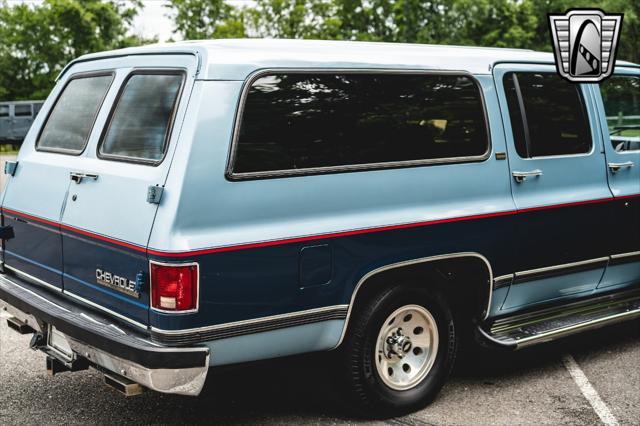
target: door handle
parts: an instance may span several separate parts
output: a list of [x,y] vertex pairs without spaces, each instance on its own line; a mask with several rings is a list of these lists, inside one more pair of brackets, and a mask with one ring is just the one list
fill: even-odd
[[99,175],[95,174],[81,172],[73,171],[71,173],[70,171],[70,176],[71,180],[75,182],[76,184],[80,184],[84,178],[90,179],[97,180]]
[[525,181],[528,177],[539,177],[543,175],[542,171],[538,169],[534,169],[536,170],[526,171],[514,171],[513,170],[512,175],[517,183],[521,183]]
[[625,161],[627,162],[617,163],[608,163],[608,166],[612,173],[616,173],[622,169],[625,168],[630,168],[634,166],[634,162],[630,161]]

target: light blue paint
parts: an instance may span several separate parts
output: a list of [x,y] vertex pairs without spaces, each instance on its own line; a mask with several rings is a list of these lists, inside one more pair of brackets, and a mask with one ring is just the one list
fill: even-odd
[[338,343],[344,326],[344,320],[332,320],[266,332],[228,338],[205,343],[211,349],[210,366],[218,366],[286,356],[333,349]]
[[[257,69],[269,67],[290,67],[313,68],[321,67],[350,68],[464,70],[474,74],[491,74],[492,67],[497,63],[505,62],[554,63],[553,54],[519,49],[510,49],[392,43],[306,40],[260,39],[228,39],[224,40],[204,40],[152,45],[91,54],[82,56],[80,60],[94,60],[120,54],[120,60],[126,63],[129,59],[128,55],[144,53],[148,54],[189,53],[197,56],[201,64],[201,70],[197,78],[215,80],[243,80],[251,73]],[[618,66],[630,63],[618,60]]]

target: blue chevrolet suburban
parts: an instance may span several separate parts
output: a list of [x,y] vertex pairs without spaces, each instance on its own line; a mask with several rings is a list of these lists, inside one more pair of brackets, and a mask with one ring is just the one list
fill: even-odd
[[418,409],[433,399],[450,373],[461,336],[469,336],[489,348],[517,349],[609,324],[640,317],[640,66],[618,60],[613,76],[600,84],[573,84],[557,76],[552,54],[521,50],[374,43],[277,40],[226,40],[189,42],[126,49],[83,56],[66,66],[27,136],[16,161],[7,164],[8,183],[2,195],[0,306],[9,313],[8,325],[18,332],[32,334],[31,346],[45,352],[49,373],[95,368],[104,373],[106,382],[130,396],[147,389],[168,393],[199,395],[209,368],[309,352],[336,350],[345,391],[353,408],[372,416],[389,416]]

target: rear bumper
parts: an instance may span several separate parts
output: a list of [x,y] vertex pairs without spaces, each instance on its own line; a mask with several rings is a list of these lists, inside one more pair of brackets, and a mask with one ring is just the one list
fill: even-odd
[[[35,346],[40,347],[51,356],[55,356],[55,352],[46,347],[46,335],[49,324],[65,335],[76,359],[86,360],[90,364],[124,377],[155,391],[195,396],[199,394],[204,384],[209,366],[209,349],[205,347],[166,347],[153,342],[142,333],[115,323],[97,312],[70,301],[63,296],[31,284],[13,275],[0,274],[0,309],[5,311],[21,322],[29,325],[38,335],[40,344]],[[60,361],[68,362],[62,355]]]

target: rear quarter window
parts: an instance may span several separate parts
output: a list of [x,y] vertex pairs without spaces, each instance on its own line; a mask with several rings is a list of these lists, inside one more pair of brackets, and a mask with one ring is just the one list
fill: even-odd
[[84,150],[99,110],[113,79],[113,74],[74,77],[69,81],[58,98],[44,125],[37,142],[36,148],[41,151],[48,151],[73,154],[79,154]]
[[98,156],[102,158],[124,161],[139,162],[157,164],[163,159],[170,134],[175,113],[184,79],[184,73],[180,71],[169,72],[139,72],[131,75],[127,80],[121,92],[103,136],[98,151]]
[[490,150],[482,98],[479,87],[473,78],[467,75],[442,74],[370,73],[339,73],[275,72],[259,76],[251,84],[245,95],[229,171],[232,178],[268,175],[285,175],[319,173],[353,169],[379,168],[447,161],[452,159],[461,161],[482,158]]

